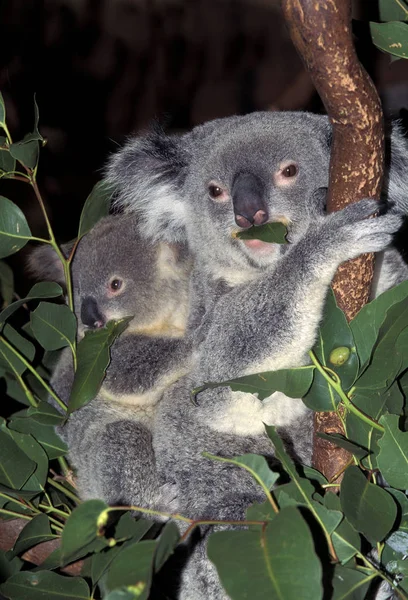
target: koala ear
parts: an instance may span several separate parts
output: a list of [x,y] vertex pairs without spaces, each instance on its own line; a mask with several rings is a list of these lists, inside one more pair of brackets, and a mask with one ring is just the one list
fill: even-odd
[[153,240],[171,242],[182,242],[186,240],[185,226],[186,218],[186,206],[181,197],[181,190],[185,177],[188,161],[187,151],[183,147],[183,137],[168,136],[156,127],[154,131],[147,136],[130,139],[126,145],[109,160],[106,171],[106,178],[114,187],[117,195],[114,205],[127,211],[135,211],[139,216],[139,228],[142,235]]
[[[62,264],[54,249],[49,244],[41,244],[33,249],[28,258],[28,271],[37,278],[41,280],[54,281],[58,283],[65,288],[65,278]],[[74,242],[69,242],[61,246],[62,251],[66,257],[70,254],[74,244]]]

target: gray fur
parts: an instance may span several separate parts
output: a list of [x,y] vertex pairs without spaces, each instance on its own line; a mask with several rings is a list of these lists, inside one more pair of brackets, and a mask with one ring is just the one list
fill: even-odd
[[[364,200],[328,217],[324,212],[324,197],[328,182],[331,131],[326,117],[303,113],[257,113],[241,117],[233,117],[206,124],[179,138],[168,138],[158,132],[148,138],[132,140],[110,163],[107,176],[117,188],[117,204],[137,213],[143,224],[142,233],[150,239],[184,240],[193,253],[195,264],[192,280],[192,300],[189,329],[194,349],[194,363],[189,375],[177,382],[165,395],[157,410],[154,431],[154,445],[159,473],[164,481],[170,472],[179,488],[178,511],[193,518],[242,519],[248,505],[264,497],[244,470],[202,458],[203,451],[230,457],[248,452],[263,454],[273,463],[273,448],[264,432],[263,422],[277,425],[293,455],[308,464],[311,458],[311,415],[302,402],[277,394],[261,403],[254,395],[232,392],[227,388],[208,390],[199,395],[197,408],[189,401],[190,390],[206,381],[221,381],[251,373],[299,366],[307,363],[307,351],[313,346],[329,285],[339,264],[364,252],[379,252],[389,247],[402,222],[399,211],[406,212],[406,147],[398,128],[393,130],[390,175],[384,189],[385,198],[395,207],[387,214],[367,220],[379,207],[374,201]],[[234,220],[235,197],[219,203],[209,196],[208,184],[212,181],[231,191],[237,173],[249,173],[262,181],[268,221],[284,218],[288,224],[290,246],[273,245],[258,251],[231,235],[239,229]],[[183,577],[179,600],[219,600],[227,598],[201,545],[192,556]],[[282,184],[281,173],[284,165],[294,162],[298,165],[298,176]],[[399,279],[407,278],[407,267],[399,261]],[[378,289],[385,287],[377,276]]]
[[[134,216],[125,215],[106,217],[79,243],[73,262],[72,270],[75,305],[81,335],[86,328],[80,322],[84,302],[91,298],[104,321],[135,315],[129,326],[111,348],[111,361],[102,387],[97,397],[89,404],[72,414],[60,433],[68,444],[70,462],[76,468],[78,486],[82,499],[99,498],[113,504],[128,504],[166,509],[170,508],[174,494],[171,485],[159,485],[152,446],[151,426],[155,409],[165,389],[188,371],[190,349],[183,337],[188,313],[188,285],[191,262],[184,247],[160,243],[148,243],[134,235]],[[74,373],[70,349],[65,349],[52,377],[51,384],[63,401],[68,403]],[[31,259],[32,268],[41,274],[41,264],[46,265],[48,274],[51,260],[44,261],[44,249]],[[121,291],[113,295],[108,283],[114,278],[123,280]],[[60,271],[56,270],[53,278],[59,280]]]

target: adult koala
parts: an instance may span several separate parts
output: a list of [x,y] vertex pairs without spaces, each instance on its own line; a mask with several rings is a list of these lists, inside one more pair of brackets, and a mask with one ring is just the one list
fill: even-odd
[[[223,388],[202,392],[195,407],[190,401],[190,390],[207,381],[223,381],[251,373],[299,366],[307,362],[307,352],[313,345],[329,284],[339,264],[362,253],[382,251],[390,245],[403,220],[390,212],[368,220],[379,208],[374,200],[364,200],[326,217],[323,204],[328,181],[331,130],[326,117],[303,113],[259,113],[212,121],[179,138],[169,138],[158,132],[144,138],[134,138],[111,160],[107,176],[118,188],[118,204],[139,213],[146,238],[187,242],[194,255],[195,264],[192,279],[192,301],[189,329],[196,350],[192,371],[168,391],[159,407],[155,424],[154,442],[157,464],[163,478],[171,474],[180,489],[178,510],[192,518],[241,519],[248,504],[264,499],[248,474],[239,469],[202,458],[203,451],[230,457],[252,451],[273,460],[273,449],[262,424],[275,424],[294,457],[308,464],[311,458],[311,415],[300,399],[291,399],[277,392],[261,403],[256,396]],[[202,544],[192,557],[184,575],[180,596],[182,600],[226,598]],[[289,246],[235,239],[235,232],[270,221],[287,223]],[[388,187],[390,201],[403,206],[402,164],[407,152],[397,129],[392,136],[392,159]],[[392,278],[378,277],[377,288],[383,290],[408,276],[407,269],[396,250],[387,250],[383,266],[393,263]]]

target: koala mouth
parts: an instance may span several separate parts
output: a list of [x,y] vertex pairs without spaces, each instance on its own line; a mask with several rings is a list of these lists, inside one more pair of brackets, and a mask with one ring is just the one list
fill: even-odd
[[270,254],[274,252],[276,244],[271,243],[262,241],[257,239],[251,239],[249,240],[241,240],[245,247],[254,252],[261,254]]

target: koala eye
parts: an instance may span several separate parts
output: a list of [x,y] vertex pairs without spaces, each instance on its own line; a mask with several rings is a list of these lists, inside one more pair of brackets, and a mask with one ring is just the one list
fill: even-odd
[[216,198],[222,195],[223,193],[223,192],[222,188],[216,185],[212,184],[210,184],[208,190],[209,188],[209,193],[212,198]]
[[297,174],[298,170],[296,165],[295,164],[291,164],[287,166],[282,170],[282,174],[283,176],[288,178],[293,177]]
[[119,279],[120,278],[116,278],[112,280],[111,281],[109,285],[111,291],[115,292],[119,291],[122,288],[123,284],[123,280]]

